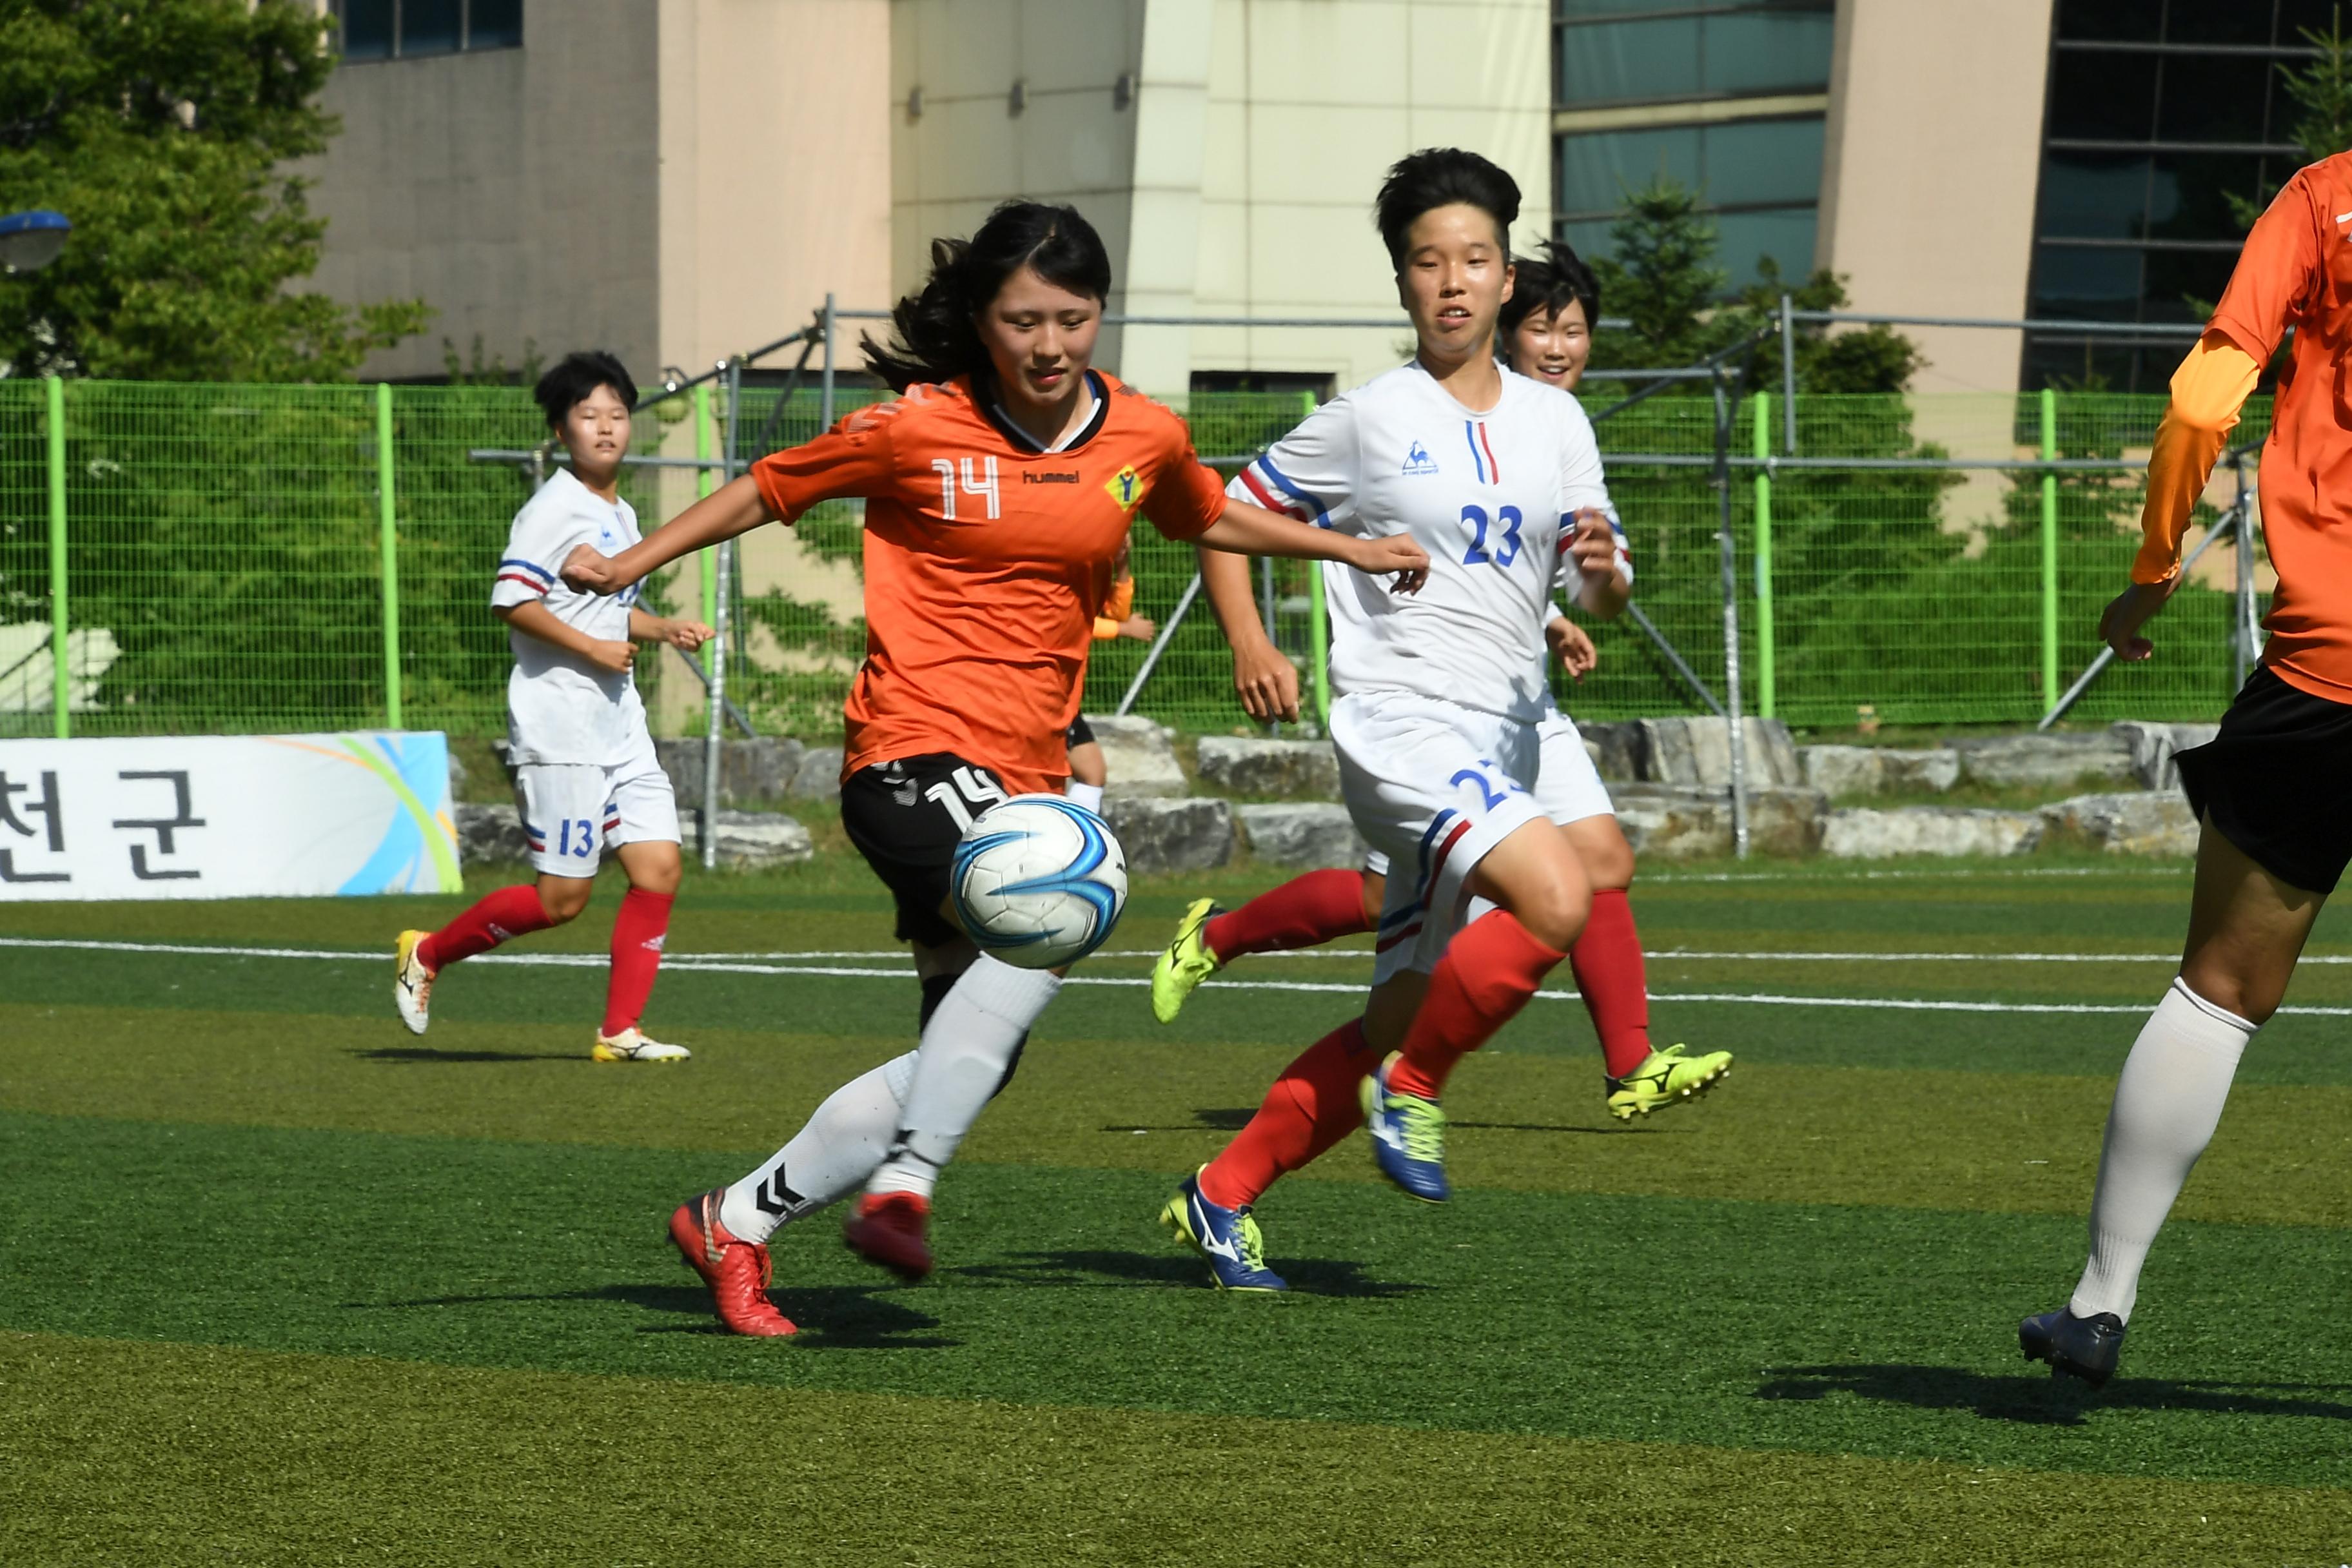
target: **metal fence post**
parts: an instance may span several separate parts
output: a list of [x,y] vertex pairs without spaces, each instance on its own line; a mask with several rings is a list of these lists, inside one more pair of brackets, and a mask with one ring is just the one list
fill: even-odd
[[[2044,468],[2041,487],[2042,573],[2042,700],[2046,704],[2054,702],[2059,689],[2058,515],[2056,470]],[[2055,390],[2045,386],[2040,393],[2041,455],[2046,463],[2057,458]]]
[[395,495],[395,458],[393,392],[389,384],[378,383],[375,399],[379,503],[379,539],[382,584],[382,633],[386,689],[386,723],[390,730],[403,729],[403,685],[399,649],[399,616]]
[[[697,491],[698,498],[708,498],[716,489],[716,479],[709,465],[714,459],[715,438],[708,384],[693,388],[693,411],[696,427]],[[717,612],[717,569],[714,551],[705,550],[699,557],[702,620],[705,624],[715,625]],[[707,679],[714,655],[705,646],[704,669]]]
[[1309,637],[1313,697],[1318,730],[1327,739],[1329,732],[1328,623],[1321,562],[1309,563]]
[[[1759,467],[1754,479],[1755,574],[1757,609],[1759,703],[1759,716],[1769,720],[1777,715],[1777,697],[1771,563],[1771,479],[1769,468]],[[1754,405],[1753,455],[1760,460],[1769,458],[1769,394],[1758,392]]]
[[54,737],[59,740],[69,739],[71,684],[68,665],[68,594],[67,533],[65,402],[62,379],[54,375],[47,377],[47,454],[49,546],[51,645],[53,673]]
[[1710,377],[1715,406],[1715,450],[1714,480],[1719,506],[1719,542],[1725,645],[1725,707],[1735,856],[1744,860],[1750,852],[1743,717],[1740,700],[1740,660],[1735,540],[1732,521],[1729,450],[1732,417],[1722,370],[1718,364]]
[[[1796,401],[1797,379],[1794,358],[1792,297],[1785,291],[1780,295],[1780,327],[1782,363],[1784,447],[1786,455],[1794,456],[1797,450]],[[1758,456],[1765,455],[1760,441]]]

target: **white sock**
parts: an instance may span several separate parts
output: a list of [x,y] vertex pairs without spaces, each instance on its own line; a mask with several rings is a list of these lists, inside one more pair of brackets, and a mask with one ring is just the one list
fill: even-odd
[[1073,778],[1066,784],[1066,798],[1091,811],[1099,813],[1104,796],[1104,786],[1087,784]]
[[2127,1321],[2134,1307],[2139,1274],[2156,1235],[2218,1124],[2241,1053],[2258,1026],[2209,1003],[2177,977],[2136,1041],[2121,1073],[2106,1128],[2091,1218],[2091,1256],[2069,1308],[2077,1318],[2108,1311]]
[[1000,1084],[1005,1069],[1030,1027],[1056,994],[1061,979],[1049,972],[1021,969],[982,953],[964,973],[934,1013],[922,1036],[914,1079],[893,1147],[866,1186],[869,1194],[907,1193],[929,1198],[939,1174]]
[[910,1051],[872,1069],[837,1089],[821,1104],[793,1138],[766,1163],[729,1187],[721,1203],[720,1223],[743,1242],[763,1243],[782,1226],[837,1201],[864,1181],[890,1150],[915,1075],[918,1052]]

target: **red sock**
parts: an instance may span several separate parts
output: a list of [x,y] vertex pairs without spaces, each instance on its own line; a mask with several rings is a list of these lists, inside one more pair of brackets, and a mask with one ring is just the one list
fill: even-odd
[[655,984],[675,897],[632,888],[624,897],[611,936],[611,965],[603,1034],[609,1039],[637,1025]]
[[1569,957],[1580,993],[1599,1035],[1609,1076],[1621,1078],[1634,1069],[1651,1052],[1643,952],[1624,889],[1595,891],[1591,914]]
[[1400,1061],[1389,1070],[1391,1088],[1436,1100],[1457,1059],[1486,1043],[1525,1005],[1546,976],[1566,955],[1538,942],[1507,910],[1494,910],[1456,934],[1431,978],[1428,991],[1406,1035]]
[[1270,1089],[1253,1120],[1199,1175],[1200,1191],[1210,1202],[1229,1209],[1253,1204],[1282,1175],[1309,1163],[1363,1123],[1360,1084],[1375,1065],[1359,1018],[1341,1026],[1292,1062]]
[[1293,951],[1317,946],[1345,935],[1364,933],[1373,928],[1364,910],[1364,877],[1358,871],[1328,869],[1303,875],[1210,921],[1202,934],[1209,948],[1222,962],[1255,952]]
[[524,884],[500,889],[488,895],[423,942],[420,954],[428,967],[437,970],[488,951],[512,938],[550,928],[555,923],[546,913],[535,885]]

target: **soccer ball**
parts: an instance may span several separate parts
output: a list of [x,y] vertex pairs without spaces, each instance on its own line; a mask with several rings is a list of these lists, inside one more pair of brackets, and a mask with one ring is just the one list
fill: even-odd
[[965,832],[951,861],[951,897],[964,930],[981,948],[1010,964],[1031,969],[1057,968],[1092,952],[1108,938],[1121,914],[1128,891],[1124,853],[1101,817],[1061,796],[1039,794],[1014,796],[984,812]]

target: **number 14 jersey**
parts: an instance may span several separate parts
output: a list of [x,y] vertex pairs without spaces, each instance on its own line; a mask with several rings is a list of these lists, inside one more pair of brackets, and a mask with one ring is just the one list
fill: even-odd
[[1533,723],[1545,713],[1544,630],[1569,521],[1578,510],[1609,506],[1602,468],[1591,423],[1573,396],[1504,369],[1500,399],[1485,413],[1465,408],[1414,361],[1326,403],[1232,481],[1229,495],[1325,527],[1371,537],[1409,532],[1431,557],[1430,578],[1416,596],[1393,594],[1386,582],[1339,565],[1325,567],[1331,634],[1330,676],[1337,695],[1390,689],[1410,692]]

